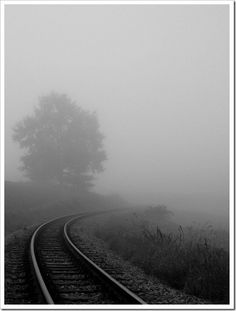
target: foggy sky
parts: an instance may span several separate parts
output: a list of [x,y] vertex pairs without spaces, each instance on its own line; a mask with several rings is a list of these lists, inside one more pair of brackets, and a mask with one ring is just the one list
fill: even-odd
[[83,108],[92,111],[97,111],[101,129],[105,136],[104,142],[108,157],[104,172],[97,177],[95,190],[104,193],[119,193],[128,199],[138,203],[151,203],[183,204],[183,198],[188,201],[188,208],[196,209],[199,205],[204,209],[226,210],[228,206],[229,106],[229,14],[227,5],[154,5],[149,6],[125,5],[98,5],[94,6],[70,5],[15,5],[6,7],[6,43],[5,47],[6,59],[5,151],[6,157],[6,180],[22,180],[22,173],[18,170],[21,151],[12,140],[12,128],[16,122],[26,115],[31,114],[39,96],[48,94],[52,91],[67,94]]

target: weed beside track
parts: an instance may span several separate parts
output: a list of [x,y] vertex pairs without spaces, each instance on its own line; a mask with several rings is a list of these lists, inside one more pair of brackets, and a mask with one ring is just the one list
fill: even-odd
[[127,221],[121,219],[113,218],[97,227],[94,232],[97,237],[103,239],[111,250],[115,252],[125,259],[140,268],[149,275],[157,277],[162,281],[174,288],[182,290],[186,293],[205,299],[218,304],[225,304],[229,303],[229,254],[227,250],[215,246],[208,237],[196,232],[191,228],[182,228],[180,225],[176,232],[165,233],[157,226],[153,227],[144,222],[140,222],[131,220]]

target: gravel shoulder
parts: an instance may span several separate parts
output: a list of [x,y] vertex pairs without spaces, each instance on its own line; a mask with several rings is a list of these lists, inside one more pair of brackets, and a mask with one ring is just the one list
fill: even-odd
[[28,248],[31,236],[33,232],[37,226],[32,226],[16,231],[6,236],[5,241],[5,304],[35,304],[40,303],[39,298],[36,291],[30,270],[30,262],[28,254]]

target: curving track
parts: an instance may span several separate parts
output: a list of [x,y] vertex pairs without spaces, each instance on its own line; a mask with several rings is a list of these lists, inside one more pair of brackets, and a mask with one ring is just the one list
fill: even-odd
[[55,219],[40,226],[34,233],[31,239],[30,248],[30,253],[33,270],[45,303],[50,304],[145,304],[145,302],[116,280],[114,272],[112,276],[99,267],[80,250],[75,246],[70,237],[69,230],[71,224],[79,218],[88,217],[93,214],[82,214],[78,216],[67,216]]

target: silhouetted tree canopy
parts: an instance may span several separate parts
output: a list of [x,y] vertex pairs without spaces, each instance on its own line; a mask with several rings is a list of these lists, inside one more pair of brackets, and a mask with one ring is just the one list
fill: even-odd
[[27,116],[15,126],[14,130],[13,139],[26,151],[21,159],[23,163],[22,169],[31,180],[36,181],[52,181],[61,184],[77,185],[79,187],[86,187],[90,185],[94,173],[103,171],[102,162],[107,158],[103,147],[103,136],[99,130],[99,126],[96,114],[85,111],[78,107],[68,96],[54,93],[49,95],[41,97],[38,104],[35,108],[33,116]]

